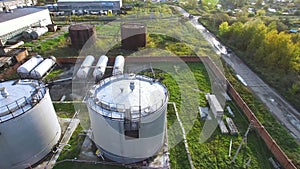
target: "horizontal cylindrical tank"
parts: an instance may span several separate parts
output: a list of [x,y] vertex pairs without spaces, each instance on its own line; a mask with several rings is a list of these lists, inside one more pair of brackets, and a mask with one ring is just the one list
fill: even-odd
[[75,25],[71,25],[69,28],[69,35],[71,39],[72,46],[77,49],[81,49],[86,43],[88,41],[89,41],[89,45],[93,45],[96,41],[96,28],[94,25],[86,24],[77,24]]
[[23,64],[19,67],[18,66],[17,73],[22,77],[28,77],[30,73],[31,69],[32,70],[40,63],[44,60],[40,55],[36,55],[38,56],[35,56],[30,59]]
[[115,59],[114,65],[113,67],[113,71],[112,75],[116,75],[123,74],[124,68],[124,64],[125,60],[123,56],[122,55],[118,55]]
[[82,79],[87,78],[89,72],[94,61],[94,57],[91,55],[90,55],[86,56],[86,57],[81,65],[81,66],[78,71],[77,73],[77,77]]
[[30,33],[31,39],[36,40],[37,39],[44,34],[48,32],[48,28],[46,27],[35,27],[37,28],[33,28],[33,29]]
[[94,70],[93,75],[94,78],[98,77],[102,77],[104,75],[108,61],[108,57],[104,55],[102,55],[99,59]]
[[34,30],[31,28],[29,29],[28,29],[22,32],[22,37],[27,40],[30,40],[31,38],[31,32]]
[[48,58],[43,61],[33,69],[30,73],[30,77],[35,79],[39,79],[43,77],[48,70],[55,64],[56,60],[57,59],[53,56],[52,56]]
[[5,88],[5,93],[0,95],[1,104],[0,111],[0,145],[1,149],[0,154],[0,169],[8,169],[10,168],[19,169],[29,168],[36,163],[44,158],[48,154],[49,154],[58,142],[61,135],[61,129],[47,88],[45,88],[44,84],[36,80],[14,80],[0,83],[1,88]]
[[121,30],[122,48],[131,50],[135,50],[141,47],[145,47],[146,45],[146,25],[141,23],[125,23],[121,26]]
[[19,42],[15,44],[8,47],[4,48],[4,52],[7,53],[12,50],[22,45],[24,45],[24,41],[19,41]]
[[164,143],[165,130],[166,124],[166,114],[168,98],[168,93],[166,87],[162,84],[154,79],[145,76],[124,74],[122,75],[112,76],[101,81],[90,90],[86,102],[88,108],[93,136],[94,141],[104,154],[104,156],[120,163],[131,163],[143,160],[154,155],[160,150]]

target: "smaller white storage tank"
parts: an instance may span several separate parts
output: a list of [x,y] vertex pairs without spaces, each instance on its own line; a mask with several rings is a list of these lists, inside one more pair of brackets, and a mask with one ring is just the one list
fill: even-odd
[[87,78],[89,72],[94,61],[94,57],[91,55],[90,55],[86,56],[86,57],[81,65],[81,66],[78,71],[77,73],[77,77],[82,79]]
[[39,79],[43,77],[48,70],[55,64],[56,60],[57,59],[53,56],[51,56],[43,61],[30,72],[30,77],[35,79]]
[[38,39],[39,37],[48,32],[48,28],[46,27],[36,27],[38,28],[33,28],[33,29],[30,33],[31,38],[34,40]]
[[96,65],[96,67],[93,73],[93,77],[95,78],[98,77],[102,77],[104,75],[108,61],[108,57],[104,55],[102,55],[99,59]]
[[24,77],[28,77],[30,73],[31,69],[32,70],[40,63],[44,60],[40,55],[36,55],[38,56],[35,56],[30,59],[23,64],[19,67],[18,66],[17,72],[20,76],[24,78]]
[[113,75],[119,75],[123,74],[124,68],[124,64],[125,60],[123,56],[122,55],[118,55],[115,59],[113,70],[112,76]]

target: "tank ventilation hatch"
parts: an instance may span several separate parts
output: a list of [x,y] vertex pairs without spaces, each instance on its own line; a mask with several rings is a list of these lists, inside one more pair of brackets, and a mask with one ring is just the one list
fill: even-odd
[[130,86],[129,86],[132,92],[134,90],[135,86],[134,82],[130,82]]
[[9,94],[6,89],[7,88],[4,87],[0,88],[0,90],[2,97],[7,98]]

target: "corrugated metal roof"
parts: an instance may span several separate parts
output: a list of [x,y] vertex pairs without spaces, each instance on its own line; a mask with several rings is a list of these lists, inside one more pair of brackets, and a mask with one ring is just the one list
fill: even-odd
[[14,12],[8,13],[4,12],[0,12],[0,23],[10,20],[21,17],[27,15],[34,13],[39,12],[43,10],[48,10],[47,8],[43,7],[29,7],[25,8],[19,8],[11,10]]
[[58,0],[57,3],[64,2],[119,2],[122,0]]
[[0,0],[0,2],[8,2],[15,1],[17,0]]

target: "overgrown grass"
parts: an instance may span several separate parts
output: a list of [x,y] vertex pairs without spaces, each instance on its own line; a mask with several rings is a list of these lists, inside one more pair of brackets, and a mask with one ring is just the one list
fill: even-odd
[[85,137],[85,135],[80,135],[80,133],[83,129],[79,124],[78,126],[71,137],[71,138],[68,143],[71,146],[65,146],[64,150],[62,150],[58,159],[58,161],[65,159],[72,159],[77,158],[80,153],[82,144],[83,144]]
[[74,105],[71,103],[53,103],[53,104],[58,116],[61,118],[72,118],[75,112]]
[[25,43],[24,47],[30,48],[31,53],[32,52],[36,52],[41,55],[45,57],[45,56],[49,56],[52,55],[56,57],[65,57],[78,56],[78,51],[75,49],[70,47],[70,43],[68,39],[68,33],[64,33],[64,34],[54,38],[34,41]]
[[285,127],[282,126],[276,119],[267,109],[255,96],[249,89],[245,88],[242,84],[238,82],[231,70],[231,71],[227,73],[227,77],[232,84],[239,93],[240,95],[248,105],[253,112],[273,138],[281,148],[293,162],[298,168],[300,165],[300,146],[298,142],[292,137]]
[[55,78],[62,73],[63,73],[63,70],[61,69],[56,69],[58,70],[54,70],[49,73],[45,78],[44,80],[47,81],[53,80]]
[[[272,155],[258,134],[253,129],[248,135],[248,142],[247,146],[244,146],[238,156],[235,163],[231,164],[232,158],[240,143],[249,123],[242,111],[232,102],[226,103],[231,107],[235,114],[233,119],[239,130],[240,134],[241,135],[235,136],[221,134],[219,128],[216,129],[213,134],[206,142],[202,143],[200,141],[200,134],[205,121],[201,121],[198,114],[187,136],[189,148],[195,168],[220,168],[224,169],[239,168],[245,168],[245,164],[251,157],[251,163],[250,168],[271,168],[271,164],[267,161]],[[204,91],[199,93],[199,100],[198,105],[206,106],[206,101],[203,94],[210,91],[209,77],[206,73],[204,65],[200,63],[189,63],[188,66],[192,70],[199,87],[199,91]],[[170,148],[171,168],[190,168],[183,142],[179,142],[176,146]],[[163,82],[166,84],[170,93],[170,101],[174,101],[179,109],[181,104],[180,92],[179,94],[178,85],[170,75],[164,73],[163,77],[165,78]],[[168,126],[169,128],[177,121],[173,107],[168,105]],[[169,145],[172,145],[172,139],[182,139],[182,135],[180,127],[176,126],[177,130],[175,132],[169,133]],[[186,115],[181,111],[178,112],[186,130],[190,127],[187,123],[188,121]],[[232,138],[233,143],[231,157],[228,156],[229,143]],[[186,96],[194,96],[193,94],[189,94]],[[185,76],[184,73],[179,76]],[[229,114],[225,113],[225,115],[230,116]]]

